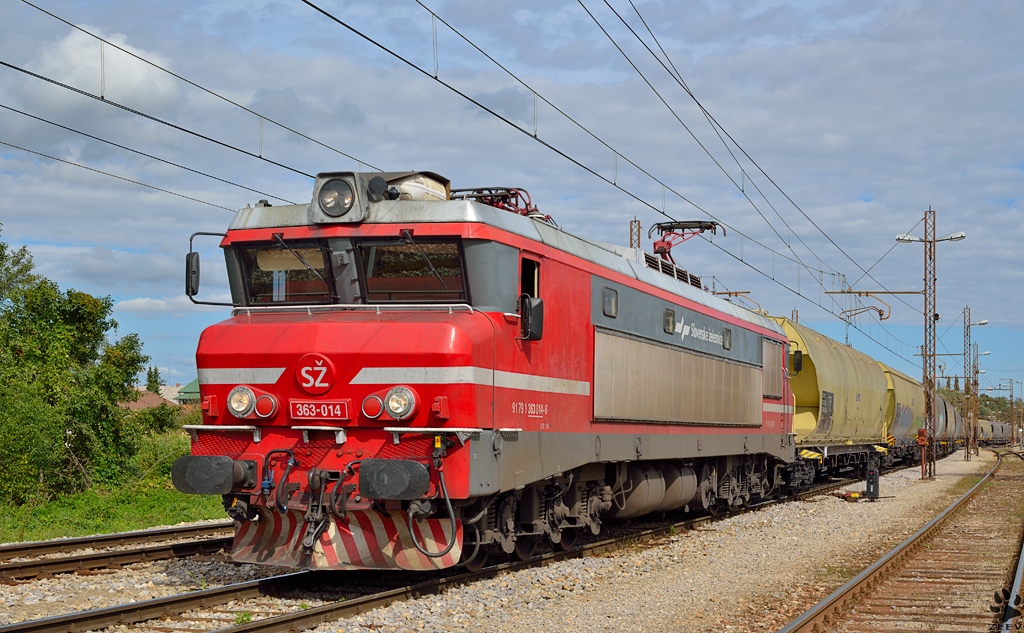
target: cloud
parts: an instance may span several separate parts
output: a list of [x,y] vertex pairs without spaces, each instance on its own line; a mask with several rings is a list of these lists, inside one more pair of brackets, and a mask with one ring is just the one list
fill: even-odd
[[[220,306],[198,305],[194,304],[185,296],[157,298],[141,297],[117,301],[114,306],[115,311],[128,312],[133,313],[139,316],[155,318],[170,315],[180,315],[187,312],[215,312],[224,313],[228,308]],[[230,295],[214,295],[208,298],[203,297],[203,301],[230,303],[231,299]]]
[[[627,243],[629,220],[638,216],[645,228],[662,219],[662,187],[625,162],[628,157],[694,202],[694,207],[666,192],[664,211],[679,219],[717,217],[734,227],[711,244],[695,238],[675,250],[676,261],[720,287],[747,291],[775,315],[798,308],[805,319],[831,319],[816,303],[831,304],[824,292],[854,281],[869,267],[891,248],[895,234],[910,231],[929,205],[939,210],[937,231],[967,230],[968,241],[939,246],[939,312],[954,316],[965,305],[1002,327],[1024,331],[1020,244],[1024,239],[1024,211],[1020,196],[1024,159],[1024,39],[1024,15],[1012,0],[982,3],[819,0],[812,2],[640,2],[639,8],[697,98],[801,209],[796,209],[727,137],[728,149],[690,99],[600,3],[585,2],[722,167],[715,164],[576,4],[436,0],[427,4],[566,112],[618,150],[619,157],[544,104],[538,107],[538,136],[653,205],[639,203],[470,105],[454,94],[299,4],[201,0],[184,6],[149,4],[140,12],[123,0],[107,0],[58,10],[175,71],[342,151],[386,169],[430,169],[451,178],[455,187],[509,184],[529,189],[535,204],[570,231],[602,242]],[[223,232],[230,213],[1,147],[4,238],[31,246],[41,270],[63,284],[124,298],[124,314],[159,315],[181,310],[181,260],[193,231]],[[0,73],[0,102],[298,203],[310,200],[313,182],[300,175],[10,72]],[[249,151],[263,156],[307,173],[358,168],[356,161],[268,124],[251,114],[108,50],[106,74],[109,97]],[[164,165],[1,110],[0,138],[233,209],[266,197]],[[99,87],[99,45],[27,7],[0,8],[0,57],[93,92]],[[533,134],[533,96],[445,28],[438,24],[438,77],[509,116]],[[412,2],[357,0],[345,3],[345,19],[433,74],[433,32],[430,17]],[[871,273],[894,291],[920,289],[922,270],[920,245],[899,245]],[[213,238],[204,247],[204,291],[223,295],[227,284]],[[920,304],[908,297],[911,308],[896,300],[891,321],[920,329]],[[193,341],[215,313],[197,312],[180,340]],[[627,4],[613,3],[652,47],[653,42]],[[133,323],[157,337],[162,321],[141,318]],[[822,272],[813,277],[782,255]],[[805,300],[771,279],[801,291]],[[866,277],[856,287],[878,287]]]

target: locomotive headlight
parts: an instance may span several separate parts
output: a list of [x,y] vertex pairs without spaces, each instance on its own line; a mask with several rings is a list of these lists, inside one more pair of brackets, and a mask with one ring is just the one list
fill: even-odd
[[409,417],[414,413],[416,405],[416,400],[414,395],[411,390],[405,387],[394,387],[385,395],[384,402],[388,415],[397,420],[401,420]]
[[239,386],[231,390],[228,396],[228,401],[229,409],[233,415],[240,418],[244,418],[252,412],[256,400],[255,395],[249,387]]
[[354,200],[354,194],[350,185],[345,180],[337,179],[329,181],[322,186],[319,192],[318,198],[320,207],[325,214],[334,217],[339,217],[347,213],[352,207]]

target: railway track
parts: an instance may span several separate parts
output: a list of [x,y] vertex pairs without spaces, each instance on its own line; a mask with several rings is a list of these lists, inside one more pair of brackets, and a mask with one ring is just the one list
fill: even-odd
[[[1020,615],[1012,610],[1013,597],[1020,591],[1023,559],[1020,555],[1024,523],[1024,456],[1000,452],[998,461],[984,478],[932,521],[850,581],[783,628],[779,633],[846,632],[874,632],[903,630],[954,631],[1010,631],[1018,628],[998,628],[1000,621],[1014,626]],[[1007,590],[1016,568],[1012,594]]]
[[[23,543],[0,546],[0,582],[19,581],[41,576],[123,566],[128,564],[218,552],[231,544],[234,524],[229,521],[204,525],[103,535],[92,537]],[[88,549],[100,551],[68,556],[52,556]],[[144,547],[128,547],[140,544]]]
[[[511,562],[490,566],[476,572],[460,573],[457,569],[431,573],[357,571],[347,572],[299,572],[166,597],[31,621],[0,627],[0,633],[59,633],[101,629],[117,625],[129,625],[132,630],[171,632],[195,629],[216,629],[221,633],[282,633],[316,627],[322,623],[349,617],[396,602],[439,593],[451,588],[493,577],[501,573],[548,565],[559,561],[603,554],[636,543],[700,527],[713,522],[787,501],[802,500],[831,492],[861,480],[839,480],[823,484],[793,496],[769,501],[717,517],[705,516],[638,529],[624,526],[613,528],[614,538],[598,537],[570,551],[545,553],[524,562]],[[329,590],[335,596],[316,606],[267,603],[266,598]],[[240,621],[238,613],[245,613],[249,621]],[[232,602],[231,610],[223,607]]]

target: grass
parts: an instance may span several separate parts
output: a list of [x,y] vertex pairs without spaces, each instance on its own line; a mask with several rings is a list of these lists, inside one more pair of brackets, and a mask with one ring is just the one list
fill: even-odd
[[18,506],[0,504],[0,542],[30,541],[138,530],[160,525],[171,525],[186,521],[226,518],[219,496],[184,495],[172,488],[168,476],[145,481],[133,486],[111,491],[93,489],[41,503]]

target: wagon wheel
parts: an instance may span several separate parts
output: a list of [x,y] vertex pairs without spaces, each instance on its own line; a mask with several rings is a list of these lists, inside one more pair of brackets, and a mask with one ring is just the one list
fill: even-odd
[[579,538],[579,531],[575,529],[566,529],[561,531],[561,538],[559,542],[552,544],[555,551],[568,551],[573,549]]
[[520,561],[526,561],[533,557],[538,544],[538,538],[534,535],[518,535],[515,542],[515,547],[512,553],[513,558]]

